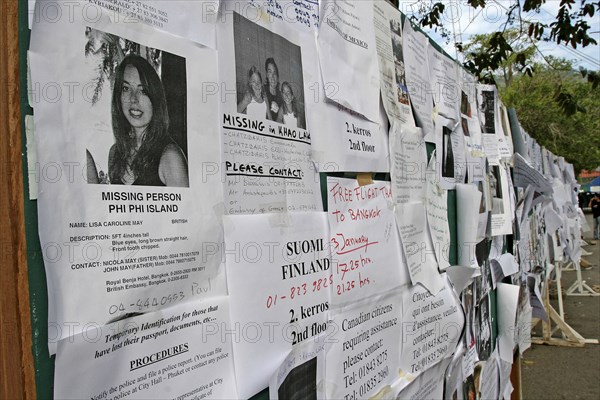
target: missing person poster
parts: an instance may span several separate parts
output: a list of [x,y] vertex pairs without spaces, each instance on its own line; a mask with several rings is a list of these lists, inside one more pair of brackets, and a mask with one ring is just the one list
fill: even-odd
[[311,83],[318,82],[318,74],[314,36],[277,19],[271,20],[263,8],[246,6],[243,15],[232,9],[223,11],[218,28],[218,34],[220,83],[210,83],[204,95],[221,99],[220,122],[223,145],[223,162],[220,169],[223,177],[225,194],[225,213],[230,214],[247,214],[296,211],[317,211],[322,209],[318,174],[311,160],[311,131],[307,129],[307,115],[314,100],[307,89]]
[[217,80],[216,52],[186,40],[162,33],[141,22],[111,21],[107,15],[92,23],[75,13],[72,20],[65,18],[55,21],[41,20],[34,25],[30,47],[32,88],[38,93],[33,99],[38,159],[42,176],[39,185],[39,233],[49,285],[49,314],[55,340],[81,331],[87,323],[104,324],[132,313],[141,313],[226,292],[220,254],[215,250],[222,241],[220,204],[224,201],[219,173],[206,173],[220,164],[217,119],[218,102],[216,98],[201,99],[202,82]]
[[357,180],[331,177],[327,177],[328,201],[328,213],[331,243],[333,284],[331,288],[331,300],[334,305],[353,302],[384,291],[407,284],[409,280],[408,272],[401,256],[399,237],[395,226],[390,182],[379,181],[361,187]]
[[312,212],[308,213],[285,213],[226,216],[224,222],[225,226],[227,279],[230,299],[232,320],[241,333],[242,339],[234,342],[234,346],[238,393],[243,398],[250,397],[267,387],[269,380],[293,346],[308,340],[326,331],[330,292],[334,281],[329,249],[327,218],[325,213]]
[[231,343],[232,336],[222,335],[230,327],[228,297],[217,297],[204,301],[181,304],[159,311],[121,320],[105,326],[96,325],[74,336],[66,338],[59,342],[55,370],[54,397],[58,399],[100,399],[115,400],[127,398],[135,399],[236,398],[235,381]]

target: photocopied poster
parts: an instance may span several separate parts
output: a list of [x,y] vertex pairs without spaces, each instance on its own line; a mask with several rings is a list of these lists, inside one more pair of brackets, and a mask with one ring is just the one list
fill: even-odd
[[459,79],[458,72],[459,66],[454,60],[445,55],[432,45],[428,46],[428,57],[429,75],[431,80],[434,104],[437,112],[454,121],[458,121],[460,100],[461,92],[458,79]]
[[329,306],[329,294],[334,281],[329,249],[327,218],[326,213],[313,212],[307,213],[241,215],[224,217],[225,233],[227,279],[231,306],[231,316],[236,328],[241,332],[242,339],[234,342],[235,363],[238,392],[241,398],[248,398],[267,387],[270,379],[293,346],[326,331]]
[[221,102],[220,126],[222,135],[223,163],[219,169],[224,180],[225,210],[226,214],[247,214],[296,211],[322,211],[318,174],[311,160],[311,133],[307,128],[308,103],[315,101],[306,88],[318,81],[315,44],[313,34],[292,27],[284,21],[270,18],[264,9],[242,3],[245,14],[240,14],[236,11],[228,11],[220,21],[217,31],[217,39],[219,50],[219,83],[206,82],[205,96],[218,98]]
[[202,302],[189,302],[102,326],[97,325],[74,336],[66,338],[59,342],[55,370],[54,397],[58,399],[80,399],[85,398],[114,400],[126,398],[139,399],[192,398],[237,398],[231,343],[231,335],[222,335],[230,326],[227,297],[216,297]]
[[482,157],[484,154],[482,143],[482,132],[479,120],[479,115],[477,99],[477,81],[475,77],[464,69],[459,67],[459,74],[461,74],[460,120],[467,148],[473,157]]
[[466,163],[464,146],[465,142],[460,125],[454,120],[446,118],[440,114],[437,115],[435,128],[436,158],[436,169],[439,180],[439,184],[442,188],[450,190],[455,188],[456,183],[460,183],[464,182],[466,171]]
[[391,123],[390,136],[390,151],[392,192],[395,205],[400,203],[417,202],[424,203],[426,195],[427,157],[426,145],[420,128],[402,124],[394,121]]
[[511,203],[509,194],[507,170],[503,165],[491,165],[489,174],[488,175],[492,208],[491,213],[491,232],[492,236],[512,234],[512,216],[514,212]]
[[379,99],[380,87],[373,19],[373,1],[321,0],[320,23],[317,42],[322,75],[325,85],[332,84],[337,85],[338,89],[333,95],[326,93],[330,99],[362,115],[372,121],[379,121]]
[[[216,52],[186,40],[162,33],[141,22],[112,22],[106,15],[93,24],[75,13],[72,20],[65,18],[52,22],[40,20],[32,31],[30,54],[32,87],[52,87],[57,97],[39,96],[33,100],[38,160],[48,174],[39,183],[39,232],[49,287],[49,324],[56,329],[54,340],[79,332],[87,323],[104,324],[131,313],[142,313],[184,302],[225,293],[225,284],[218,247],[222,240],[220,204],[224,201],[219,173],[207,174],[207,168],[219,166],[218,99],[202,99],[202,83],[217,79]],[[196,71],[189,71],[192,66],[202,66]]]
[[379,63],[379,73],[381,89],[381,95],[384,107],[390,120],[396,120],[406,124],[414,126],[414,121],[412,113],[406,79],[403,47],[401,13],[396,7],[384,0],[373,0],[373,11],[377,54]]
[[311,399],[324,399],[324,385],[323,383],[325,375],[325,349],[327,337],[327,332],[318,336],[294,346],[272,377],[269,384],[269,398],[275,400],[284,400],[292,398]]
[[413,28],[408,18],[403,25],[403,50],[405,66],[406,82],[408,89],[411,103],[414,110],[417,125],[423,129],[425,139],[432,142],[434,141],[433,100],[431,92],[428,62],[428,55],[429,40],[427,36]]
[[450,358],[455,350],[462,333],[465,320],[462,308],[446,275],[442,275],[444,286],[440,292],[433,295],[420,285],[415,285],[402,293],[402,315],[403,321],[401,359],[401,368],[405,373],[416,377],[443,359]]
[[332,310],[330,315],[332,330],[327,338],[326,357],[326,380],[325,385],[326,399],[359,399],[370,398],[398,378],[398,367],[400,347],[398,343],[402,328],[401,295],[399,291],[393,290],[380,295]]
[[330,230],[333,282],[331,289],[331,304],[340,304],[355,301],[408,283],[409,279],[400,251],[400,243],[395,225],[391,199],[391,186],[389,182],[378,181],[361,187],[356,179],[327,177],[328,203],[328,215]]
[[[430,173],[426,178],[427,183],[426,196],[426,205],[427,221],[435,252],[436,257],[440,271],[443,271],[450,266],[450,234],[448,220],[448,194],[447,190],[441,188],[434,174]],[[433,173],[433,167],[429,170]]]

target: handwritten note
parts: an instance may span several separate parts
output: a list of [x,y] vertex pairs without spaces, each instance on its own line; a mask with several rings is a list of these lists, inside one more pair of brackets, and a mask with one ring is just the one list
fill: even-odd
[[393,212],[390,207],[392,196],[390,182],[378,182],[361,187],[356,180],[328,177],[328,215],[329,219],[333,270],[332,303],[337,304],[353,301],[408,283],[408,275],[400,255],[400,243],[394,223]]

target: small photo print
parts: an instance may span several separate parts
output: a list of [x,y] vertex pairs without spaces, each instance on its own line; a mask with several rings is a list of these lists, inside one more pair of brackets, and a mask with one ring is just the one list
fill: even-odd
[[[106,115],[102,122],[111,127],[114,142],[108,151],[108,162],[96,160],[94,150],[86,149],[87,165],[87,183],[92,184],[105,184],[189,187],[187,152],[187,112],[186,63],[184,58],[155,48],[148,47],[119,36],[87,27],[85,31],[86,43],[84,50],[86,64],[95,65],[96,74],[92,77],[93,89],[91,108],[103,98],[110,99],[110,115]],[[107,165],[107,170],[102,170],[98,165]]]
[[504,205],[502,193],[501,172],[499,166],[492,166],[490,175],[489,173],[490,192],[492,199],[492,214],[504,214]]
[[479,116],[481,121],[481,127],[483,133],[495,133],[495,95],[494,91],[490,91],[483,90],[481,93],[481,98],[479,106],[480,110]]
[[316,383],[317,367],[317,358],[315,357],[297,366],[290,371],[281,385],[278,389],[278,399],[295,400],[317,400],[317,387]]
[[254,119],[262,120],[266,119],[280,123],[290,127],[306,129],[304,89],[301,50],[299,46],[236,13],[233,13],[235,66],[236,74],[237,111]]
[[454,153],[452,145],[452,140],[451,136],[452,132],[450,128],[444,126],[442,129],[443,130],[442,143],[442,177],[447,178],[454,178]]

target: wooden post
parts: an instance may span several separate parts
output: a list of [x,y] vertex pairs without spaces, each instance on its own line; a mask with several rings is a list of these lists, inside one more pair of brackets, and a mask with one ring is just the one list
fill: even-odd
[[18,0],[2,0],[0,4],[0,190],[0,273],[0,358],[0,398],[13,398],[26,399],[35,398],[35,384],[32,347],[32,338],[30,314],[25,234],[23,184],[21,148],[21,129],[19,77]]

